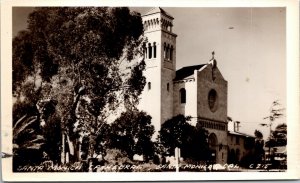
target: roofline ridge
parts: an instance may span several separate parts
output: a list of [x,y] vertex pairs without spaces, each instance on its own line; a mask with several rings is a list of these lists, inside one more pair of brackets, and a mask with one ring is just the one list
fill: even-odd
[[198,65],[193,65],[181,67],[183,68],[194,67],[199,66],[203,66],[207,64],[196,64]]
[[[158,6],[159,7],[153,7],[145,13],[141,15],[144,16],[145,16],[158,13],[160,12],[161,13],[168,17],[169,18],[173,20],[174,18],[174,17],[162,8]],[[159,10],[159,12],[150,13],[150,12],[155,9],[158,8]]]
[[253,135],[242,132],[238,131],[234,131],[228,130],[229,133],[232,132],[243,135],[252,137],[256,137]]

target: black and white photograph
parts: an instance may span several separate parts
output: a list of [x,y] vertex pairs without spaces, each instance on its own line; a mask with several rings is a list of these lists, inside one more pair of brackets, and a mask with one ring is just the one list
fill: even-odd
[[[290,101],[299,101],[299,93],[295,94],[299,87],[291,92],[291,85],[299,84],[299,77],[291,80],[299,71],[299,67],[291,71],[298,63],[292,56],[289,29],[290,6],[208,6],[176,6],[152,3],[152,6],[101,5],[81,6],[48,5],[11,6],[10,37],[6,37],[7,44],[12,45],[6,60],[1,60],[1,104],[2,172],[6,169],[5,165],[9,164],[10,176],[26,173],[49,173],[48,177],[59,173],[80,175],[86,173],[99,178],[107,172],[114,173],[109,180],[115,180],[113,176],[124,175],[129,176],[140,172],[148,180],[147,175],[158,174],[166,176],[175,174],[180,177],[181,173],[191,173],[197,177],[204,175],[201,179],[217,180],[222,178],[210,177],[216,173],[222,173],[224,180],[246,173],[249,180],[275,174],[274,179],[284,178],[289,179],[298,177],[295,168],[299,162],[299,149],[295,140],[299,127],[299,104],[294,104]],[[196,179],[182,176],[180,180]],[[4,96],[3,91],[7,86],[11,88],[6,90]],[[298,2],[289,0],[291,5]],[[3,68],[4,61],[7,67]],[[9,77],[8,81],[2,82]]]

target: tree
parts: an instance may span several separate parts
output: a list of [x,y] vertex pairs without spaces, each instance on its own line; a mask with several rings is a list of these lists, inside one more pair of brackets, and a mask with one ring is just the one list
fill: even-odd
[[29,116],[25,115],[19,119],[15,124],[13,127],[13,144],[14,166],[14,170],[17,166],[21,165],[25,165],[29,161],[33,161],[30,163],[36,163],[40,161],[41,160],[37,157],[33,158],[29,157],[33,155],[37,155],[41,154],[41,147],[45,144],[45,140],[41,133],[35,133],[35,128],[36,130],[39,125],[38,118],[37,116]]
[[285,146],[287,143],[287,125],[284,123],[277,125],[274,131],[272,131],[273,143],[275,144],[272,146]]
[[29,31],[23,31],[19,32],[18,36],[13,39],[13,63],[12,61],[13,67],[13,74],[12,72],[13,80],[15,82],[12,83],[13,89],[13,95],[18,98],[17,94],[21,95],[20,94],[21,86],[24,92],[24,88],[23,88],[25,83],[22,83],[30,76],[34,76],[35,74],[33,59],[32,41],[31,35]]
[[254,134],[257,140],[262,140],[263,139],[263,135],[259,130],[255,130]]
[[265,152],[264,149],[264,144],[263,135],[259,130],[255,130],[254,135],[255,135],[255,139],[254,154],[254,163],[261,163],[262,160]]
[[272,122],[276,120],[277,119],[281,118],[283,115],[284,108],[277,108],[281,106],[281,105],[278,100],[277,100],[273,102],[270,109],[270,114],[262,119],[269,119],[270,122]]
[[186,141],[190,141],[191,139],[190,133],[191,134],[193,130],[193,129],[191,125],[187,122],[191,119],[182,115],[178,115],[166,121],[162,124],[161,129],[159,133],[159,140],[162,145],[166,148],[164,152],[168,155],[173,155],[174,153],[174,149],[177,147],[182,148]]
[[190,158],[196,161],[203,160],[207,159],[209,152],[207,140],[208,136],[208,132],[205,129],[198,125],[195,127],[189,124],[188,122],[192,118],[181,115],[178,115],[166,121],[163,124],[159,133],[159,143],[163,146],[162,150],[163,155],[174,155],[174,149],[178,146],[181,150],[181,155],[186,158]]
[[[61,131],[60,130],[59,120],[55,116],[55,109],[56,101],[50,100],[46,100],[48,101],[39,102],[36,108],[35,115],[26,115],[22,116],[19,120],[14,123],[13,130],[13,144],[14,166],[14,170],[20,165],[25,165],[29,163],[33,163],[37,164],[49,157],[54,161],[58,161],[60,153],[59,153],[60,135]],[[49,121],[49,123],[44,123],[45,121]]]
[[269,120],[269,124],[263,123],[260,125],[269,127],[270,131],[269,137],[265,145],[265,146],[269,147],[269,152],[270,160],[272,161],[273,157],[274,158],[271,154],[271,147],[277,146],[276,145],[276,141],[274,137],[274,134],[272,130],[272,126],[275,120],[281,118],[284,114],[283,112],[284,110],[285,109],[280,107],[281,105],[277,99],[276,101],[272,102],[272,104],[270,108],[270,114],[262,119],[267,119]]
[[191,135],[192,139],[190,143],[187,143],[187,149],[184,148],[183,155],[184,155],[189,158],[190,158],[195,161],[198,162],[202,160],[208,160],[210,157],[210,153],[209,146],[207,142],[208,138],[208,131],[198,124],[193,128],[193,132]]
[[51,160],[55,162],[53,163],[59,163],[61,159],[61,151],[60,153],[61,147],[61,137],[62,133],[61,126],[61,120],[57,114],[55,113],[54,113],[48,118],[47,122],[43,128],[43,135],[45,139],[45,143],[43,147],[44,152],[46,152],[48,160]]
[[[69,136],[75,148],[78,147],[79,137],[84,134],[90,138],[91,149],[92,154],[96,145],[95,139],[107,117],[108,111],[116,109],[125,99],[127,105],[132,106],[138,102],[138,96],[144,87],[145,79],[141,74],[144,68],[144,62],[135,59],[142,56],[143,32],[143,27],[140,15],[134,12],[130,12],[128,8],[112,8],[90,7],[66,8],[51,7],[49,8],[37,8],[29,15],[28,24],[28,30],[20,33],[13,41],[13,91],[16,102],[20,107],[26,104],[34,108],[38,101],[48,98],[57,100],[56,110],[57,120],[61,121],[61,126],[65,134]],[[19,112],[26,113],[27,110],[22,110],[15,105],[14,116],[16,120],[20,117]],[[124,62],[133,65],[133,69],[124,74]],[[74,161],[80,159],[75,154]]]
[[111,125],[110,148],[115,148],[120,150],[126,153],[131,160],[134,154],[144,155],[147,161],[151,157],[153,157],[154,153],[154,145],[151,139],[154,132],[154,127],[151,123],[151,116],[147,115],[145,112],[141,112],[136,109],[136,110],[123,112],[119,118],[114,121]]

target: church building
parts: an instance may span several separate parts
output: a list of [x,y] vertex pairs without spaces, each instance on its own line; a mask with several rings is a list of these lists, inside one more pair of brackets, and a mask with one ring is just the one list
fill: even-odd
[[[222,75],[219,69],[213,51],[212,59],[205,61],[199,60],[199,65],[187,66],[176,71],[176,40],[177,36],[172,30],[174,17],[161,8],[153,8],[146,13],[142,17],[145,32],[144,33],[148,40],[145,51],[145,55],[146,69],[144,73],[147,82],[141,97],[139,108],[145,111],[152,116],[152,122],[155,128],[156,135],[165,121],[177,115],[181,114],[192,117],[192,126],[199,122],[209,133],[209,146],[215,162],[223,164],[227,162],[227,137],[228,133],[227,124],[227,82]],[[184,62],[184,60],[178,60],[178,62]]]

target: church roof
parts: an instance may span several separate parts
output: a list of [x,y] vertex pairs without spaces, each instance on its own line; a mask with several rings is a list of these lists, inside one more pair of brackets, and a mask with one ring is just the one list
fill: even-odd
[[174,80],[176,81],[177,80],[181,80],[189,76],[194,74],[194,70],[198,70],[202,68],[202,67],[206,65],[207,64],[200,64],[202,65],[197,65],[184,67],[176,71],[176,76]]
[[163,9],[159,7],[155,7],[149,10],[149,11],[142,15],[143,16],[154,14],[158,13],[162,13],[163,14],[171,19],[174,19],[170,14]]

